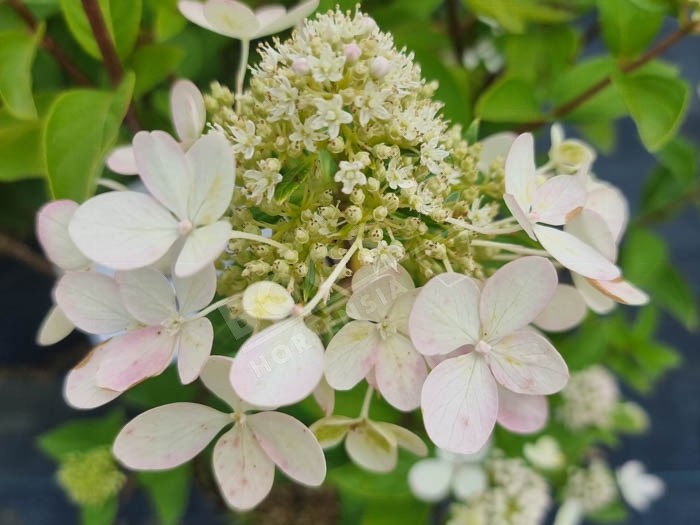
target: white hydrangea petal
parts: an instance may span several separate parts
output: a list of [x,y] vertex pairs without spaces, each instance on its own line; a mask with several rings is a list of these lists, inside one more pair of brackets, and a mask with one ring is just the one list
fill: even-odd
[[467,276],[455,273],[443,273],[432,278],[419,292],[409,318],[409,330],[412,342],[420,353],[427,355],[445,354],[465,345],[476,343],[480,337],[480,325],[478,309],[480,290],[475,281]]
[[422,355],[417,352],[408,338],[400,334],[392,334],[381,342],[376,353],[375,375],[378,389],[389,404],[402,411],[412,411],[420,406],[421,389],[428,373],[427,366]]
[[50,261],[63,270],[68,271],[84,269],[90,264],[90,260],[83,255],[69,236],[68,227],[71,220],[79,205],[73,201],[67,200],[59,200],[44,204],[37,214],[36,227],[38,241]]
[[133,147],[130,145],[115,147],[107,157],[106,162],[107,167],[114,172],[123,175],[138,175],[138,169],[134,156]]
[[627,200],[622,192],[611,184],[604,182],[596,181],[593,186],[589,191],[585,208],[593,211],[599,214],[604,220],[613,236],[615,243],[619,243],[626,228],[629,218],[629,208]]
[[321,419],[311,425],[310,430],[313,432],[321,447],[325,449],[333,447],[339,444],[346,436],[350,428],[358,422],[358,420],[349,418],[345,416],[332,415]]
[[605,295],[592,286],[587,278],[572,272],[572,279],[578,291],[583,298],[587,306],[594,312],[598,314],[607,314],[615,308],[615,302],[609,297]]
[[554,519],[554,525],[579,525],[583,520],[585,514],[583,506],[581,502],[575,499],[566,499],[559,508]]
[[384,271],[373,277],[371,268],[365,271],[364,267],[357,272],[353,281],[353,293],[346,305],[346,312],[352,319],[380,322],[386,317],[397,298],[403,294],[414,289],[413,281],[405,279],[402,272]]
[[398,446],[418,456],[426,456],[428,452],[428,448],[420,437],[416,434],[401,426],[395,424],[384,422],[373,422],[374,425],[391,434]]
[[505,159],[517,135],[507,131],[494,134],[487,137],[480,141],[481,146],[481,150],[477,167],[482,173],[487,173],[492,163],[499,157]]
[[282,18],[287,14],[287,10],[283,5],[277,4],[272,4],[268,5],[264,5],[259,7],[254,10],[255,15],[261,27],[262,31],[269,25]]
[[534,433],[542,429],[547,422],[549,414],[548,402],[545,396],[518,394],[500,386],[499,384],[499,400],[498,423],[505,428],[512,432],[525,434]]
[[629,305],[640,306],[649,303],[649,296],[642,290],[635,286],[630,282],[620,278],[612,281],[587,280],[597,291],[619,303]]
[[187,207],[189,195],[193,190],[194,184],[193,176],[189,169],[188,163],[182,149],[172,136],[162,131],[140,131],[133,138],[133,149],[136,163],[141,178],[149,192],[161,203],[170,210],[180,219],[191,219],[187,214]]
[[179,0],[177,5],[179,10],[183,16],[193,23],[211,31],[215,31],[215,30],[206,18],[204,12],[204,2],[197,0]]
[[193,186],[188,196],[187,215],[194,225],[203,225],[210,224],[219,219],[229,208],[234,191],[235,167],[234,155],[230,144],[223,134],[218,132],[211,132],[196,141],[189,150],[186,156],[190,166],[193,178]]
[[346,451],[353,462],[362,468],[369,471],[383,473],[392,471],[396,466],[398,459],[398,453],[396,441],[391,434],[366,419],[364,424],[357,425],[349,431],[345,440]]
[[275,21],[271,20],[266,24],[266,17],[260,18],[259,14],[260,10],[256,11],[262,27],[256,33],[255,38],[259,38],[280,32],[286,29],[294,26],[315,11],[319,4],[319,0],[308,0],[299,4],[293,8],[282,17],[278,17]]
[[89,333],[104,335],[115,333],[127,329],[135,324],[133,317],[128,313],[123,304],[117,284],[113,279],[105,275],[91,272],[72,272],[64,275],[58,282],[54,292],[56,302],[66,316],[76,327]]
[[325,478],[326,472],[325,456],[321,447],[311,431],[304,425],[296,419],[286,414],[278,412],[261,412],[247,417],[247,423],[267,456],[288,476],[297,482],[309,486],[319,486]]
[[495,425],[498,409],[498,395],[496,382],[486,362],[480,355],[473,352],[467,355],[449,359],[440,364],[429,374],[423,387],[421,403],[426,430],[433,443],[447,451],[466,454],[476,452],[482,448],[489,438]]
[[640,461],[634,460],[630,460],[617,469],[616,476],[621,493],[625,501],[634,509],[639,512],[646,512],[654,501],[660,498],[665,493],[665,485],[662,479],[654,475],[647,473],[644,466]]
[[204,268],[193,274],[187,277],[180,277],[173,275],[173,282],[176,294],[179,313],[187,315],[203,309],[210,304],[216,292],[216,270],[213,264],[208,264]]
[[526,213],[529,211],[534,199],[537,179],[534,152],[534,140],[532,134],[526,133],[520,135],[514,140],[506,158],[505,165],[505,193],[512,195],[515,199],[522,210]]
[[609,260],[613,262],[617,260],[618,253],[616,244],[613,236],[604,219],[597,212],[585,209],[565,225],[564,231],[573,235],[587,244],[591,246],[603,255]]
[[117,191],[98,195],[83,203],[76,211],[69,225],[69,233],[79,250],[92,260],[104,266],[118,270],[130,270],[153,264],[165,255],[178,238],[177,221],[168,211],[149,195],[130,191]]
[[254,318],[272,320],[279,320],[289,316],[295,305],[294,300],[286,288],[279,284],[271,281],[258,281],[248,286],[244,292],[242,300],[243,310],[249,315]]
[[480,465],[464,464],[456,466],[452,481],[452,489],[457,499],[461,501],[465,501],[485,491],[488,485],[488,479],[485,470]]
[[176,336],[169,334],[161,327],[147,327],[112,339],[105,344],[105,355],[101,362],[96,376],[97,384],[101,387],[123,392],[146,379],[161,374],[169,364],[175,351]]
[[374,366],[377,357],[378,347],[382,341],[375,325],[367,321],[352,321],[340,328],[331,340],[324,355],[324,371],[326,380],[334,389],[343,390],[349,390],[361,381]]
[[603,255],[592,247],[570,234],[555,228],[537,224],[533,227],[538,240],[547,252],[564,266],[572,271],[593,279],[611,280],[620,277],[620,269]]
[[551,301],[556,291],[558,280],[557,273],[552,263],[546,258],[535,256],[528,256],[510,262],[502,267],[486,281],[482,291],[479,306],[479,313],[482,324],[482,338],[486,341],[495,341],[527,325],[535,319]]
[[38,345],[47,346],[57,343],[69,335],[75,328],[72,322],[68,319],[58,305],[53,305],[49,310],[42,321],[36,336],[36,341]]
[[203,405],[186,402],[180,402],[157,407],[141,414],[128,423],[119,433],[114,443],[113,450],[115,457],[126,467],[137,470],[164,470],[176,467],[192,459],[206,447],[222,428],[231,422],[229,415]]
[[70,370],[65,379],[63,389],[64,398],[71,407],[79,409],[92,409],[104,405],[119,396],[122,392],[98,387],[96,380],[96,374],[102,360],[106,353],[104,342],[88,353],[83,360]]
[[587,192],[580,180],[569,175],[559,175],[549,179],[539,186],[535,192],[531,212],[536,217],[536,221],[552,225],[565,225],[573,211],[582,209],[586,202]]
[[330,386],[324,376],[321,380],[312,394],[313,394],[314,399],[323,412],[325,416],[329,416],[333,413],[335,404],[335,390]]
[[178,333],[177,350],[177,366],[180,379],[183,384],[188,384],[194,381],[199,375],[207,360],[211,353],[214,337],[213,327],[208,318],[199,318],[183,323]]
[[353,292],[357,292],[369,285],[373,285],[378,277],[386,275],[393,277],[398,282],[397,287],[405,289],[405,291],[411,290],[415,288],[412,277],[401,265],[397,265],[396,269],[387,266],[381,267],[377,267],[373,265],[364,265],[353,273],[351,288],[352,287]]
[[232,229],[229,220],[223,220],[208,225],[196,228],[188,235],[178,256],[174,268],[174,275],[181,277],[191,276],[213,262],[224,251],[230,238]]
[[173,319],[177,317],[175,294],[169,281],[164,274],[153,268],[144,268],[125,272],[118,272],[115,277],[118,285],[120,294],[125,307],[133,317],[146,325],[158,325],[167,320]]
[[387,320],[392,326],[396,328],[398,332],[407,336],[410,334],[409,327],[410,314],[413,308],[413,306],[420,290],[415,289],[398,296],[394,302],[387,316]]
[[520,330],[503,338],[494,344],[488,356],[490,367],[497,382],[506,388],[517,393],[535,395],[548,395],[559,391],[566,386],[569,376],[568,367],[561,356],[546,338],[532,330]]
[[452,464],[446,461],[436,458],[430,458],[419,461],[412,466],[409,472],[408,480],[411,491],[419,500],[431,503],[436,503],[444,499],[448,496],[450,491],[453,468]]
[[260,446],[252,431],[245,425],[237,424],[217,441],[213,454],[213,461],[214,473],[222,495],[227,504],[234,509],[241,511],[250,510],[260,503],[268,494],[272,487],[274,479],[274,464]]
[[304,324],[303,319],[293,318],[277,323],[254,335],[243,344],[234,361],[231,371],[231,381],[235,391],[246,401],[257,406],[281,406],[295,403],[306,397],[315,389],[323,374],[323,345],[319,337]]
[[587,311],[587,305],[582,295],[574,286],[567,284],[559,284],[551,301],[533,322],[539,328],[548,332],[560,332],[569,330],[579,325],[585,318]]
[[234,390],[230,380],[230,373],[233,362],[233,358],[219,355],[212,355],[208,359],[201,371],[199,378],[207,389],[226,403],[237,412],[241,413],[258,408],[243,401]]
[[530,219],[520,206],[514,196],[506,193],[503,196],[504,201],[511,213],[518,223],[532,240],[537,240],[534,233],[532,221]]
[[206,121],[206,111],[203,96],[195,84],[189,80],[185,79],[180,79],[172,86],[170,96],[170,109],[173,122],[177,135],[183,143],[191,143],[200,137],[204,128]]
[[233,38],[244,40],[252,40],[256,35],[259,29],[259,23],[253,11],[246,5],[235,0],[207,0],[203,7],[204,15],[211,29],[220,34]]

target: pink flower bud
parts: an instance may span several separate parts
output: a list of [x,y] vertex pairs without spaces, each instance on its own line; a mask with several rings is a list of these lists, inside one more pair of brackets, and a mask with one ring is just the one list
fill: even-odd
[[310,68],[308,62],[306,58],[295,58],[292,63],[291,67],[294,72],[299,75],[305,75],[309,72]]
[[362,51],[358,45],[354,42],[351,43],[344,46],[344,54],[348,63],[353,63],[357,61],[361,55]]
[[370,69],[371,76],[376,79],[381,79],[389,72],[390,68],[390,64],[388,60],[383,57],[379,56],[374,58],[371,64]]

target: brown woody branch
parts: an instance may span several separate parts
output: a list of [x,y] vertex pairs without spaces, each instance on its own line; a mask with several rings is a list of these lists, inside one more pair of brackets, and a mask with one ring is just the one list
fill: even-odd
[[0,252],[8,255],[39,273],[49,276],[53,278],[55,275],[52,264],[46,259],[31,249],[25,244],[4,233],[0,232]]

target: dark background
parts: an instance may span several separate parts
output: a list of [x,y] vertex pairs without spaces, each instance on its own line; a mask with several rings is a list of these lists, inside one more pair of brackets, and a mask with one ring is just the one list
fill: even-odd
[[[0,525],[47,525],[76,523],[75,511],[54,481],[54,465],[39,453],[34,443],[37,435],[79,414],[65,405],[61,396],[61,375],[72,366],[88,348],[87,342],[75,334],[55,347],[41,348],[33,344],[36,328],[49,306],[51,280],[6,258],[0,258],[0,443]],[[700,336],[689,333],[672,320],[665,318],[661,325],[660,339],[683,352],[684,362],[660,382],[652,396],[638,400],[652,416],[652,429],[647,435],[625,439],[612,458],[613,464],[618,465],[629,459],[639,458],[647,464],[650,470],[663,478],[667,486],[667,495],[643,515],[633,514],[629,523],[633,525],[652,524],[694,525],[700,523]],[[654,159],[642,148],[632,122],[619,123],[618,134],[619,146],[613,155],[600,157],[594,167],[599,175],[621,187],[634,207],[639,199],[642,180],[654,164]],[[673,220],[657,229],[669,241],[672,259],[688,278],[696,295],[700,294],[700,216],[697,209],[687,209]],[[700,82],[700,62],[695,41],[685,41],[667,53],[666,58],[681,67],[683,76],[697,86]],[[186,524],[211,525],[224,521],[212,501],[195,493],[188,509]],[[700,104],[694,91],[691,109],[684,125],[684,134],[697,147],[700,143]],[[146,502],[136,497],[125,508],[122,522],[139,525],[149,523]]]

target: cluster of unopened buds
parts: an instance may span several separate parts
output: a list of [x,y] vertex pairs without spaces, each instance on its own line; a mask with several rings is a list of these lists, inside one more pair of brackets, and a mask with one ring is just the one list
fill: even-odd
[[[39,341],[50,345],[76,328],[104,339],[65,379],[65,398],[70,405],[83,409],[100,406],[175,363],[182,384],[198,381],[232,408],[227,413],[196,403],[176,403],[149,410],[125,425],[112,450],[123,466],[146,470],[169,469],[190,460],[214,440],[213,469],[224,499],[233,509],[255,507],[271,490],[275,466],[301,485],[318,486],[326,477],[323,449],[343,443],[351,460],[364,469],[386,473],[396,466],[399,446],[419,456],[428,454],[421,437],[398,425],[371,419],[368,413],[376,392],[399,412],[421,410],[428,438],[448,454],[474,454],[486,447],[496,423],[517,434],[542,430],[549,416],[547,396],[563,390],[569,378],[567,364],[543,332],[568,330],[583,321],[588,309],[604,314],[617,303],[643,305],[648,297],[623,278],[615,260],[627,219],[626,202],[618,190],[590,174],[594,151],[553,127],[549,162],[537,168],[532,135],[499,134],[471,146],[436,117],[439,106],[424,100],[434,89],[423,81],[404,81],[391,70],[398,65],[415,74],[411,57],[392,51],[391,41],[366,14],[333,12],[306,23],[294,33],[294,45],[274,41],[252,82],[280,81],[277,90],[243,90],[248,42],[295,25],[317,7],[313,0],[288,12],[276,6],[253,11],[232,0],[180,1],[181,12],[195,24],[243,41],[243,61],[236,92],[204,97],[190,81],[177,81],[170,96],[176,138],[163,131],[139,132],[128,147],[116,149],[107,162],[113,172],[138,174],[143,187],[100,193],[83,203],[59,201],[47,204],[38,214],[38,236],[46,253],[62,274],[54,290],[55,305],[42,326]],[[429,467],[446,472],[441,487],[416,487],[434,499],[454,490],[468,496],[487,483],[485,470],[449,464]],[[238,349],[217,347],[209,315],[220,310],[246,322],[253,332]],[[334,392],[351,389],[366,381],[366,398],[356,418],[333,414]],[[327,416],[308,427],[278,409],[301,401],[313,394]],[[319,177],[323,207],[293,198],[294,180],[302,171]],[[375,90],[364,98],[352,92],[352,107],[344,100],[350,77]],[[316,323],[337,298],[345,310],[340,323]],[[485,469],[514,468],[526,481],[538,476],[501,458]],[[227,98],[228,103],[207,126],[206,108]],[[534,514],[540,516],[550,501],[544,493]],[[569,272],[574,284],[559,284],[559,276]],[[306,57],[298,55],[299,44],[309,41]],[[282,155],[265,142],[274,135]],[[404,157],[404,140],[417,145]],[[388,99],[398,119],[382,108]],[[254,109],[271,108],[256,121]],[[400,123],[407,131],[403,136],[392,131]],[[325,178],[320,163],[334,166]]]

